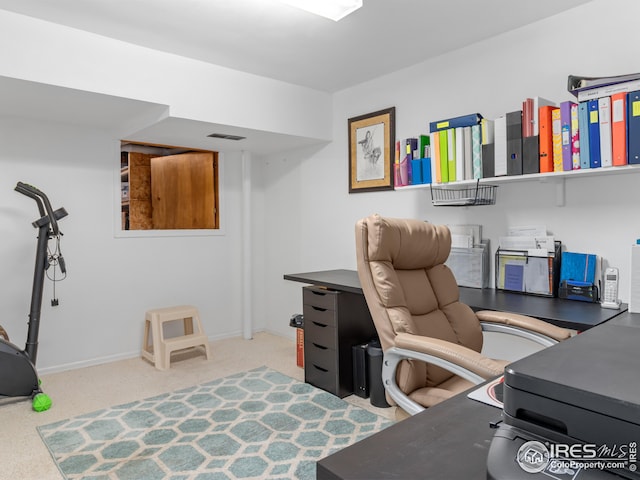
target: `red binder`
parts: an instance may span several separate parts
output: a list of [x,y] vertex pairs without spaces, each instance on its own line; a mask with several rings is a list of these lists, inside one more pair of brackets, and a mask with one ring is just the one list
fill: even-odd
[[627,108],[626,103],[627,92],[621,92],[611,96],[611,102],[612,120],[611,124],[612,132],[612,166],[619,166],[627,164],[627,143],[626,120],[626,112]]
[[552,110],[557,109],[557,107],[549,106],[543,106],[539,108],[539,147],[540,169],[540,173],[553,172],[553,153],[552,130],[552,123],[551,114]]

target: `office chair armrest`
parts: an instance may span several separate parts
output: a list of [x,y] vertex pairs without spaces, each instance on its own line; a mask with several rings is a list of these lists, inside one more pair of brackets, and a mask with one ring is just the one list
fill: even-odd
[[395,346],[404,350],[416,352],[431,357],[427,362],[436,364],[474,383],[480,383],[488,379],[503,373],[503,364],[495,361],[471,349],[458,344],[439,339],[404,333],[399,333],[395,340]]
[[384,359],[382,371],[382,378],[385,389],[392,400],[407,413],[414,415],[426,409],[407,396],[398,386],[396,380],[396,370],[402,360],[412,359],[439,366],[475,384],[479,384],[490,378],[494,377],[503,373],[503,365],[463,346],[446,341],[403,333],[399,333],[395,340],[395,346],[388,349],[384,352]]
[[505,312],[484,310],[475,312],[479,320],[484,331],[491,331],[511,334],[523,337],[545,346],[550,346],[564,340],[568,339],[571,335],[571,331],[532,317],[518,314]]

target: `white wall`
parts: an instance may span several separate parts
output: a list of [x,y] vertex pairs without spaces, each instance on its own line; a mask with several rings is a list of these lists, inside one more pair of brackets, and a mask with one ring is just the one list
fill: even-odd
[[[396,106],[396,139],[428,133],[428,122],[473,112],[492,118],[520,108],[525,97],[540,96],[559,101],[574,99],[566,90],[567,74],[600,76],[636,72],[640,46],[637,40],[635,20],[640,12],[640,4],[631,0],[597,0],[576,9],[338,93],[334,96],[333,133],[334,142],[320,151],[274,156],[265,161],[265,198],[270,212],[277,212],[277,221],[287,223],[267,232],[265,247],[270,263],[267,297],[279,300],[268,308],[268,327],[285,335],[293,335],[285,321],[289,314],[301,308],[299,285],[281,279],[282,274],[336,268],[355,268],[354,223],[360,218],[375,212],[390,216],[421,218],[436,223],[481,223],[494,248],[508,225],[542,223],[570,250],[596,253],[620,269],[622,300],[628,300],[630,246],[640,235],[640,195],[638,174],[571,179],[566,181],[566,206],[556,207],[556,185],[537,181],[499,185],[496,206],[454,208],[432,207],[428,190],[348,194],[347,118],[392,106]],[[406,45],[419,50],[421,45]]]
[[[12,191],[18,180],[35,184],[49,195],[56,206],[65,205],[70,216],[63,220],[63,249],[70,276],[57,286],[61,306],[50,308],[50,284],[45,292],[38,362],[40,373],[140,354],[144,313],[148,308],[185,303],[199,307],[208,337],[217,338],[242,334],[243,294],[242,263],[242,153],[223,153],[221,185],[223,209],[220,216],[225,235],[201,237],[114,238],[115,204],[114,168],[119,164],[119,139],[114,132],[126,137],[145,125],[135,125],[136,118],[102,131],[32,120],[3,117],[0,108],[0,228],[4,234],[0,258],[4,274],[0,298],[3,309],[1,322],[17,345],[24,345],[36,240],[30,222],[38,215],[34,202]],[[0,49],[0,76],[166,105],[172,117],[310,138],[329,139],[331,134],[331,98],[330,94],[121,42],[109,38],[0,10],[0,43],[12,47]],[[253,330],[265,329],[265,311],[255,311]],[[263,288],[254,288],[256,298],[265,298]],[[33,105],[25,105],[25,111],[34,111]]]
[[142,344],[144,313],[151,308],[180,304],[192,304],[199,307],[206,333],[213,338],[241,335],[241,216],[241,163],[238,155],[225,154],[221,184],[225,203],[224,212],[225,235],[197,237],[114,238],[114,170],[119,163],[119,141],[100,131],[0,117],[0,219],[2,279],[0,293],[3,317],[0,321],[16,344],[24,347],[37,233],[30,223],[39,217],[35,202],[12,190],[18,180],[36,185],[49,196],[55,209],[63,205],[70,214],[59,223],[64,234],[61,245],[69,277],[56,285],[60,306],[50,307],[51,282],[46,281],[41,324],[38,363],[40,372],[138,355]]

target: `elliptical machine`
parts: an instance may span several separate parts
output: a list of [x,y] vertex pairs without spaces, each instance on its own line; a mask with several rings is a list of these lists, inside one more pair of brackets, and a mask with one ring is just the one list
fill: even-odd
[[[44,282],[46,271],[50,266],[52,261],[56,262],[62,273],[66,274],[65,264],[57,245],[54,255],[49,255],[48,244],[49,240],[55,238],[58,243],[61,235],[57,221],[68,215],[64,208],[60,208],[54,211],[46,195],[37,188],[19,181],[14,190],[35,200],[41,217],[32,224],[38,231],[36,256],[27,337],[25,349],[21,349],[7,340],[0,338],[0,399],[11,397],[31,397],[33,409],[37,411],[45,411],[51,407],[51,399],[40,389],[40,382],[35,367],[37,355],[39,328]],[[57,305],[57,299],[53,299],[52,306]]]

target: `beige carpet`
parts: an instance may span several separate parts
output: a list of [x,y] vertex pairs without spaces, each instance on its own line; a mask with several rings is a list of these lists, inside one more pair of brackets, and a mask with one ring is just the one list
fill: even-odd
[[[190,386],[262,366],[266,366],[299,380],[304,380],[303,370],[295,365],[295,341],[261,332],[250,341],[237,338],[224,340],[212,343],[212,359],[207,362],[203,357],[190,354],[174,355],[170,370],[162,372],[157,370],[146,361],[136,358],[103,365],[43,376],[43,388],[52,398],[54,403],[51,410],[38,414],[31,410],[30,402],[21,402],[0,406],[0,423],[2,431],[0,438],[0,479],[49,480],[63,479],[38,434],[36,427],[117,404],[138,400],[166,392]],[[394,409],[381,409],[371,406],[368,400],[351,395],[346,400],[390,419],[394,419]]]

